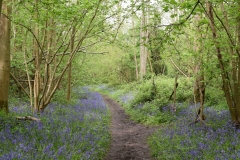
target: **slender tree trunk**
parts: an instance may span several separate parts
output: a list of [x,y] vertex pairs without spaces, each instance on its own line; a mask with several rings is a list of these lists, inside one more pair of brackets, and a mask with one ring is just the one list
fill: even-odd
[[[24,59],[26,72],[28,81],[29,89],[30,102],[31,106],[33,106],[33,102],[32,87],[31,80],[28,67],[27,60],[27,54],[26,56],[27,52],[27,41],[26,43],[27,38],[27,34],[28,30],[26,33],[24,45]],[[31,109],[34,110],[34,108]]]
[[[71,98],[71,85],[72,77],[71,79],[72,75],[72,63],[71,61],[68,67],[68,78],[67,93],[67,101],[69,102]],[[75,36],[76,28],[74,25],[72,29],[71,40],[70,45],[70,49],[73,54],[74,51],[74,44]]]
[[[79,39],[76,44],[73,51],[69,54],[68,53],[71,42],[71,38],[72,36],[70,32],[71,32],[73,26],[67,30],[67,32],[64,36],[64,40],[58,49],[50,56],[50,60],[46,60],[48,59],[50,54],[46,52],[46,55],[42,48],[41,45],[37,45],[39,43],[36,43],[37,48],[37,50],[34,50],[35,60],[35,68],[36,72],[35,76],[34,93],[34,98],[35,110],[38,112],[43,112],[46,107],[50,103],[53,96],[60,84],[63,77],[66,73],[68,68],[74,57],[80,48],[83,44],[83,42],[90,33],[94,27],[95,23],[94,23],[98,13],[100,12],[99,8],[102,2],[102,0],[100,0],[97,5],[94,11],[90,21],[89,20],[85,28],[86,30],[82,32],[82,34],[78,37]],[[42,71],[41,70],[41,62],[46,59],[45,64],[45,71],[43,85],[41,84],[40,80]],[[59,51],[64,45],[64,49],[60,55],[61,55],[58,59],[56,64],[55,65],[54,61],[58,55]],[[39,30],[37,25],[36,24],[35,33],[35,39],[37,39]],[[55,66],[52,69],[51,74],[48,74],[50,68],[50,64],[51,65]],[[63,63],[66,56],[68,56],[67,61],[64,66],[60,64],[62,64]],[[44,46],[48,43],[43,42]],[[37,4],[38,0],[35,0],[35,3]],[[53,44],[54,46],[55,42],[59,41],[55,40]],[[44,29],[49,30],[49,27]],[[36,20],[38,15],[36,13]],[[34,42],[38,42],[39,41],[34,40]],[[53,36],[55,36],[54,33],[53,31]],[[58,70],[62,70],[58,72],[57,73]],[[37,9],[37,5],[36,4],[36,9]],[[43,33],[47,33],[46,31]],[[68,37],[71,36],[70,38]],[[43,60],[42,58],[43,55]]]
[[136,80],[140,79],[139,78],[138,71],[138,65],[137,58],[136,51],[134,51],[134,56],[135,68]]
[[71,97],[71,88],[72,74],[72,63],[71,61],[68,67],[68,77],[67,92],[67,97],[66,98],[68,102],[70,101]]
[[[240,70],[239,72],[240,66],[239,56],[237,56],[240,51],[240,16],[238,16],[237,23],[237,44],[238,48],[237,48],[235,53],[234,45],[236,44],[236,42],[232,36],[228,20],[228,15],[226,10],[225,9],[224,4],[225,3],[221,2],[221,9],[223,13],[224,17],[223,21],[225,28],[226,31],[229,37],[229,46],[230,55],[232,60],[231,64],[232,70],[232,82],[233,90],[234,94],[233,94],[235,102],[236,111],[238,116],[238,122],[240,122],[240,84]],[[238,3],[239,9],[240,7],[240,3]]]
[[[139,70],[138,72],[138,67],[137,54],[135,50],[134,51],[134,56],[135,68],[136,80],[140,79],[139,78],[139,74],[138,76]],[[133,32],[135,27],[134,23],[134,20],[132,17],[132,24]],[[134,46],[136,46],[136,41],[134,38]]]
[[[8,93],[9,89],[10,69],[10,22],[8,18],[4,15],[1,14],[0,21],[0,110],[2,110],[6,112],[7,113],[9,112],[8,105]],[[9,7],[1,1],[0,4],[2,8],[2,9],[7,15],[11,14],[11,8]]]
[[177,83],[178,75],[178,73],[175,78],[174,89],[173,100],[173,104],[172,108],[175,113],[176,109],[176,97],[177,93],[176,95],[177,92],[178,81]]
[[[52,66],[50,62],[51,60],[51,56],[53,56],[53,53],[56,48],[55,45],[55,27],[54,20],[52,17],[49,21],[48,27],[50,28],[48,32],[47,37],[48,41],[47,46],[48,53],[46,58],[45,67],[45,73],[46,71],[48,72],[44,74],[47,76],[45,79],[46,82],[45,83],[46,85],[44,86],[45,90],[45,92],[46,94],[47,93],[52,89],[51,82],[52,80],[53,82],[52,73]],[[47,97],[47,95],[45,94],[45,95],[44,100],[44,102]]]
[[150,69],[151,73],[153,74],[154,73],[152,64],[152,60],[149,52],[147,52],[147,57]]
[[54,23],[52,18],[48,20],[46,20],[46,28],[45,32],[46,36],[45,37],[47,38],[44,38],[46,42],[43,42],[43,44],[46,43],[46,48],[47,52],[45,56],[45,65],[43,81],[42,90],[42,95],[40,99],[40,106],[42,106],[46,100],[47,98],[47,94],[46,94],[51,87],[50,83],[52,79],[51,72],[51,66],[50,62],[53,50],[52,46],[53,42],[53,23]]
[[146,76],[147,62],[147,51],[146,44],[147,36],[147,32],[145,26],[146,28],[146,15],[145,8],[144,6],[145,2],[146,1],[142,0],[142,7],[143,5],[142,12],[141,28],[140,35],[140,77],[142,81],[143,78],[145,74]]
[[[223,92],[224,90],[226,100],[228,105],[232,120],[238,128],[240,124],[240,105],[239,101],[240,97],[239,91],[240,81],[240,70],[239,72],[240,67],[239,58],[239,54],[235,52],[237,59],[238,60],[236,60],[232,58],[231,60],[233,61],[232,66],[232,71],[230,72],[226,69],[228,65],[229,64],[225,64],[222,52],[218,40],[219,40],[217,32],[214,21],[213,8],[212,3],[208,1],[206,1],[207,11],[210,26],[212,31],[212,35],[216,50],[219,63],[221,71],[221,75],[223,83]],[[238,27],[237,25],[238,31],[237,33],[238,37],[239,44],[238,48],[240,45],[240,15],[238,18]],[[237,69],[233,68],[237,67]],[[232,74],[232,79],[231,77]]]
[[[36,39],[34,39],[34,49],[35,63],[35,69],[34,86],[34,107],[35,111],[39,112],[39,102],[41,86],[41,61],[42,57],[41,57],[39,49],[39,45],[37,41],[39,37],[39,29],[38,24],[35,24],[34,34]],[[35,19],[38,19],[38,10],[37,12],[38,6],[38,0],[35,0],[35,7],[36,5],[35,12]]]

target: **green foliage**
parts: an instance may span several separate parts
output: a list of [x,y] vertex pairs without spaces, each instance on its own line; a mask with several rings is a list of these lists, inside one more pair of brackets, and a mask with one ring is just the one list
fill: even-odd
[[217,110],[220,110],[227,109],[227,105],[223,90],[220,89],[220,87],[214,86],[207,86],[205,96],[205,106],[212,107],[213,107]]
[[67,101],[66,96],[67,94],[65,90],[64,89],[60,89],[59,91],[58,89],[54,95],[52,102],[63,105],[67,105],[68,104],[73,105],[77,103],[79,97],[79,93],[75,93],[77,92],[73,90],[71,93],[71,97],[70,102]]
[[141,123],[154,125],[166,123],[170,123],[175,118],[172,114],[171,112],[163,112],[158,104],[153,102],[146,102],[148,103],[141,104],[133,108],[129,107],[130,108],[124,107],[126,108],[126,112],[131,115],[131,118],[136,121]]
[[[135,82],[124,85],[119,86],[112,88],[108,86],[104,86],[94,87],[94,89],[98,88],[97,90],[104,93],[109,95],[120,102],[124,107],[133,120],[143,123],[148,124],[170,123],[175,119],[175,115],[182,110],[180,103],[189,104],[194,103],[193,92],[193,78],[178,77],[178,82],[179,84],[177,89],[176,100],[177,111],[174,115],[170,112],[173,101],[169,101],[169,98],[174,88],[174,78],[170,78],[165,76],[154,77],[154,81],[156,88],[156,94],[152,78],[143,80],[142,82]],[[226,109],[226,105],[223,93],[220,88],[216,86],[207,86],[206,90],[206,94],[205,105],[206,108],[214,106],[214,108],[219,110]]]
[[[171,102],[168,100],[174,88],[174,78],[170,78],[163,76],[159,76],[161,77],[156,77],[156,79],[154,81],[156,88],[156,95],[153,95],[154,90],[153,81],[152,79],[145,81],[139,85],[136,87],[138,87],[137,90],[139,91],[134,100],[132,103],[133,107],[136,104],[142,103],[154,100],[158,102],[159,105],[166,105]],[[179,85],[177,89],[177,97],[176,97],[178,102],[189,101],[189,103],[192,98],[192,88],[191,90],[192,81],[191,79],[179,78],[178,81]]]
[[[128,63],[124,62],[123,62],[124,64],[120,63],[120,61],[124,59],[123,57],[128,57],[129,52],[125,52],[115,44],[110,44],[106,42],[103,42],[93,47],[88,49],[87,52],[92,53],[97,53],[95,54],[91,54],[81,55],[77,56],[74,63],[75,63],[75,70],[73,74],[74,78],[74,84],[82,85],[97,84],[103,84],[101,83],[110,84],[116,84],[114,85],[121,83],[121,81],[119,77],[121,76],[120,70],[121,66],[127,69],[130,67],[126,65],[123,65]],[[96,54],[98,53],[104,53],[102,54]],[[130,71],[129,76],[131,73]]]
[[[152,78],[144,80],[143,82],[136,82],[116,87],[114,90],[106,86],[104,87],[98,87],[98,91],[105,92],[103,93],[107,94],[120,102],[124,107],[133,120],[143,123],[148,124],[170,123],[175,118],[170,111],[166,112],[166,108],[170,108],[169,105],[173,102],[168,100],[173,90],[174,82],[174,78],[169,78],[164,76],[154,77],[154,81],[156,86],[156,93],[154,93],[153,80]],[[183,78],[179,78],[179,87],[180,91],[177,91],[177,102],[182,102],[189,101],[192,99],[191,80]]]
[[188,103],[193,102],[193,78],[188,78],[182,77],[178,79],[178,83],[179,83],[177,90],[177,96],[176,98],[178,102],[184,102]]

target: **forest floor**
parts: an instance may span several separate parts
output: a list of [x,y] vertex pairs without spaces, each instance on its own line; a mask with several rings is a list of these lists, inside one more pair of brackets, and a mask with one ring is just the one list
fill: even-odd
[[151,127],[142,125],[131,120],[130,119],[130,118],[125,112],[121,105],[116,102],[112,99],[106,96],[103,96],[105,102],[109,108],[110,109],[112,118],[111,123],[111,136],[112,138],[109,152],[106,157],[106,160],[153,160],[150,155],[150,151],[149,147],[147,143],[147,138],[157,130],[157,127]]

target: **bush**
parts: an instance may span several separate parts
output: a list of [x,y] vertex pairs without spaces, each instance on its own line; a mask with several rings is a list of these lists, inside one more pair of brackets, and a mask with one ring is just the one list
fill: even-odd
[[205,101],[206,106],[214,106],[214,108],[219,110],[226,109],[227,109],[227,105],[226,100],[224,94],[224,92],[219,88],[212,86],[207,86],[205,96]]

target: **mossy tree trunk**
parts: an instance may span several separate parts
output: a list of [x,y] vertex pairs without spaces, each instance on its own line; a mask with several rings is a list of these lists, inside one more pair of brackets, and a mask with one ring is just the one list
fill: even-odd
[[2,6],[2,12],[3,10],[4,14],[1,14],[0,23],[0,110],[2,110],[6,112],[7,113],[9,112],[8,107],[8,93],[9,89],[10,69],[10,22],[6,15],[9,15],[11,12],[11,8],[9,7],[4,3],[2,4],[2,1],[0,1],[0,6],[1,4]]
[[195,16],[195,20],[197,28],[196,31],[197,31],[195,39],[194,50],[196,55],[198,55],[196,59],[195,60],[195,67],[194,72],[195,76],[194,89],[194,98],[196,103],[200,102],[200,106],[197,112],[197,117],[195,118],[200,118],[200,120],[205,120],[206,117],[205,116],[203,112],[204,108],[205,90],[204,74],[203,69],[203,64],[202,66],[203,60],[203,45],[201,39],[203,39],[203,35],[202,37],[201,32],[200,24],[201,16],[202,15],[198,14],[196,15]]

